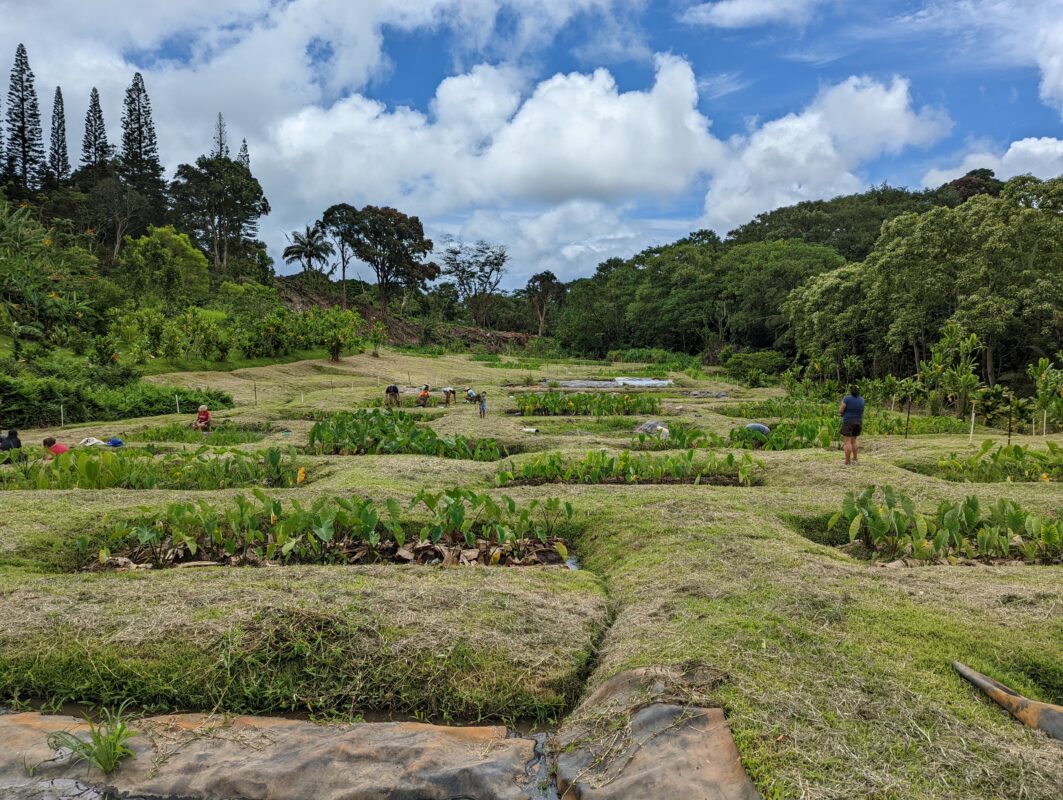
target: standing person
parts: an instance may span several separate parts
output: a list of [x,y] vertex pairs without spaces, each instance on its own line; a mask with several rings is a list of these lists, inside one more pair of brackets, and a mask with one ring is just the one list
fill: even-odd
[[399,387],[395,384],[391,384],[386,387],[385,394],[385,407],[399,407]]
[[865,400],[860,394],[859,387],[855,384],[850,387],[850,392],[842,399],[839,412],[842,419],[841,430],[846,465],[858,463],[858,439],[862,430],[862,421],[865,405]]
[[68,445],[59,442],[53,437],[48,437],[43,440],[43,445],[51,456],[56,456],[61,455],[69,451],[70,449]]
[[208,407],[205,405],[200,405],[197,412],[197,416],[193,424],[193,428],[205,432],[209,432],[211,428],[211,414]]
[[478,394],[479,419],[484,419],[487,412],[487,395],[485,391]]

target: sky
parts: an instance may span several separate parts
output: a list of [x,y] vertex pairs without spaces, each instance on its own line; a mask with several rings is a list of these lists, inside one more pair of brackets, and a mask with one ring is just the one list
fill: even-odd
[[122,98],[134,72],[142,72],[152,101],[161,154],[168,173],[209,150],[216,113],[224,113],[234,151],[244,137],[272,210],[260,228],[281,273],[295,271],[280,260],[286,233],[314,222],[331,203],[389,205],[421,218],[429,235],[504,243],[512,257],[503,287],[518,288],[534,273],[549,269],[565,281],[589,275],[607,257],[625,257],[707,227],[724,234],[771,208],[863,190],[882,183],[919,188],[939,185],[974,168],[988,167],[1004,178],[1027,172],[1045,178],[1063,174],[1063,0],[340,0],[0,0],[0,61],[22,41],[29,51],[47,131],[55,85],[63,88],[72,160],[78,155],[90,88],[98,86],[112,143],[119,142]]

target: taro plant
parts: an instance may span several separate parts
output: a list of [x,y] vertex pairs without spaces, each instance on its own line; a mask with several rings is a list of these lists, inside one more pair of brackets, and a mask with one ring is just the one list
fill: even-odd
[[305,480],[305,467],[299,464],[295,448],[269,448],[256,452],[210,448],[205,446],[191,452],[177,452],[158,455],[144,449],[73,449],[48,461],[40,459],[22,459],[16,450],[0,455],[0,463],[8,462],[8,468],[0,470],[0,489],[28,489],[39,490],[62,489],[221,489],[255,485],[278,487],[296,486]]
[[631,441],[630,450],[663,450],[680,449],[685,450],[697,448],[720,447],[724,445],[724,440],[716,434],[704,431],[685,424],[677,424],[669,427],[667,435],[662,432],[651,434],[641,432],[635,435]]
[[128,437],[129,441],[152,442],[204,443],[213,446],[227,446],[262,441],[269,431],[269,425],[256,425],[238,424],[228,420],[218,423],[208,434],[177,422],[152,428],[132,434]]
[[554,482],[588,484],[615,483],[709,483],[750,486],[757,478],[757,471],[763,467],[747,453],[737,456],[731,452],[724,457],[713,452],[702,458],[696,458],[694,448],[681,453],[656,456],[624,450],[613,456],[603,450],[590,452],[581,459],[570,460],[557,453],[542,454],[517,463],[507,462],[496,475],[496,484],[501,485],[522,483],[531,484]]
[[[106,565],[112,553],[159,568],[195,559],[212,560],[224,564],[299,563],[353,563],[376,560],[445,560],[452,549],[468,552],[475,549],[480,563],[509,563],[537,551],[539,563],[566,557],[567,550],[560,537],[571,529],[574,507],[557,499],[534,500],[522,504],[508,497],[496,498],[467,489],[454,488],[440,493],[421,491],[409,502],[409,510],[417,508],[428,517],[410,518],[397,500],[389,499],[381,505],[367,498],[319,497],[307,506],[294,499],[287,505],[256,488],[252,498],[240,495],[220,507],[205,501],[172,503],[161,512],[112,524],[100,538],[100,564]],[[74,552],[75,565],[85,563],[85,557]]]
[[958,557],[989,559],[1010,558],[1050,562],[1063,559],[1063,520],[1026,512],[1015,501],[999,498],[986,512],[975,495],[958,502],[942,501],[934,514],[924,514],[918,511],[911,499],[888,486],[882,487],[880,500],[873,485],[858,493],[850,491],[843,500],[842,509],[833,516],[828,524],[828,531],[844,520],[848,525],[850,541],[860,540],[868,550],[887,558],[908,557],[920,560],[937,560]]
[[309,449],[319,454],[344,455],[371,454],[415,454],[447,458],[486,461],[498,460],[507,453],[494,439],[472,440],[462,436],[442,437],[430,428],[418,425],[416,418],[402,411],[361,409],[353,412],[343,412],[329,415],[314,425],[309,434]]
[[1048,441],[1044,450],[1018,445],[996,445],[993,440],[986,440],[975,454],[964,457],[955,453],[939,460],[934,475],[948,480],[986,483],[1009,481],[1028,482],[1043,481],[1063,481],[1063,447]]
[[516,395],[515,400],[520,414],[524,416],[611,415],[643,415],[660,413],[660,399],[648,394],[580,393],[565,393],[553,391],[541,393],[527,392]]

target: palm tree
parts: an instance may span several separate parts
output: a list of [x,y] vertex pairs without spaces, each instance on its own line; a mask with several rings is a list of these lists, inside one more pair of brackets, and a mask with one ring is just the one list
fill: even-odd
[[328,260],[335,252],[334,245],[328,238],[324,230],[318,223],[313,226],[307,225],[304,232],[293,231],[291,236],[287,237],[290,243],[284,250],[282,255],[285,263],[300,263],[306,273],[313,271],[315,263],[327,264]]

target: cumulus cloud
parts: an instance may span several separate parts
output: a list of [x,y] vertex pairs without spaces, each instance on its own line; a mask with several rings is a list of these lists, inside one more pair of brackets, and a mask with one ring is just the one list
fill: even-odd
[[997,177],[1004,180],[1023,174],[1030,174],[1042,179],[1054,178],[1063,175],[1063,140],[1049,137],[1027,138],[1013,142],[1003,153],[996,153],[986,147],[967,154],[958,165],[950,167],[932,169],[925,174],[922,180],[923,187],[933,188],[966,174],[972,170],[986,168],[993,170]]
[[811,19],[814,12],[832,0],[718,0],[692,6],[685,11],[681,17],[682,21],[692,25],[704,25],[722,28],[741,28],[780,23],[795,25],[803,25]]
[[710,182],[705,211],[709,225],[722,232],[745,222],[757,214],[784,205],[812,199],[821,199],[861,190],[867,182],[856,173],[867,161],[911,147],[929,145],[947,134],[952,124],[943,110],[928,108],[914,109],[907,80],[895,77],[888,85],[865,77],[854,77],[822,91],[805,110],[766,123],[747,136],[729,141],[731,155]]

